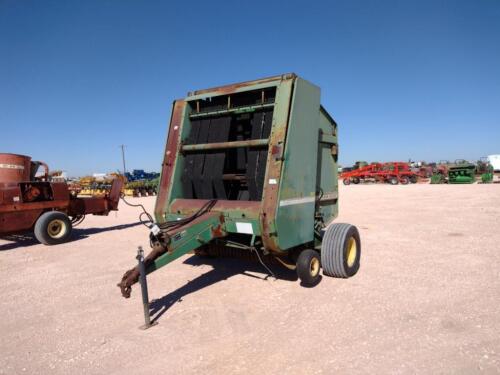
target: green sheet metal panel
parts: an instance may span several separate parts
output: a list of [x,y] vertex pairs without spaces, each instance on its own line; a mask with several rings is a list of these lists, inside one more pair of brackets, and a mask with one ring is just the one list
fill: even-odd
[[277,83],[277,87],[275,99],[275,105],[273,113],[272,126],[266,168],[263,193],[261,205],[261,232],[263,236],[263,241],[266,247],[279,251],[277,240],[276,222],[278,210],[276,203],[279,199],[279,193],[283,161],[279,156],[279,151],[273,156],[273,149],[279,150],[284,145],[289,118],[295,80],[295,76],[290,76]]
[[276,225],[279,247],[283,250],[314,241],[314,222],[316,187],[316,180],[318,145],[319,130],[320,88],[298,77],[295,81],[287,132],[279,195],[279,200],[276,219]]
[[[316,197],[319,192],[326,193],[330,196],[337,194],[337,174],[336,161],[332,156],[332,145],[337,143],[336,123],[320,105],[320,88],[294,75],[284,75],[273,80],[258,81],[254,84],[246,84],[234,90],[238,92],[273,86],[277,87],[274,107],[273,120],[264,189],[260,224],[251,218],[247,218],[255,235],[268,234],[276,245],[270,247],[277,250],[285,250],[314,240],[314,220],[316,208],[323,216],[326,223],[337,215],[337,201],[316,207]],[[178,150],[190,132],[191,122],[189,117],[193,110],[189,102],[204,97],[209,97],[224,94],[226,90],[202,90],[201,94],[188,96],[187,100],[175,101],[174,111],[181,102],[178,112],[171,120],[171,127],[178,127],[178,133],[175,137],[178,148],[174,149],[166,147],[165,151],[164,168],[169,151],[177,155],[169,167],[172,177],[165,189],[169,193],[158,196],[155,213],[157,222],[165,220],[165,215],[170,212],[169,206],[175,199],[183,197],[181,178],[184,170],[184,155]],[[227,232],[237,232],[236,223],[228,212],[224,212],[228,219]],[[284,140],[283,158],[276,158],[273,152],[275,145],[278,149]],[[266,211],[266,207],[273,207],[273,211]]]
[[320,190],[320,198],[327,201],[329,204],[319,205],[319,211],[326,225],[338,215],[338,179],[337,156],[338,145],[337,136],[337,125],[324,108],[320,108],[319,125],[321,134],[319,142],[318,153],[318,158],[316,183]]

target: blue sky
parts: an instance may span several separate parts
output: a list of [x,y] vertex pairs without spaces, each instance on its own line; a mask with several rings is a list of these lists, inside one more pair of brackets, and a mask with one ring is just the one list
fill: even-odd
[[38,160],[44,160],[54,169],[63,169],[74,175],[117,170],[121,165],[119,144],[126,144],[128,168],[160,169],[172,100],[184,96],[187,91],[294,71],[322,88],[322,102],[340,125],[340,162],[346,166],[357,160],[379,161],[404,160],[474,159],[500,151],[500,0],[440,1],[244,1],[137,1],[116,0],[58,1],[0,0],[0,151],[27,154]]

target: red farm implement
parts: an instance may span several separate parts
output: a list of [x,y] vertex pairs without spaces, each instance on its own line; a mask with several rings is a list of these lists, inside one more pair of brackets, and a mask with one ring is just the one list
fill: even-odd
[[[72,227],[80,223],[87,214],[100,215],[108,215],[109,212],[118,210],[118,203],[123,182],[120,178],[113,180],[109,192],[100,196],[81,198],[73,194],[65,182],[51,182],[48,167],[44,162],[31,161],[30,156],[0,153],[0,236],[22,233],[26,231],[33,231],[36,239],[46,245],[54,245],[68,241],[71,235]],[[44,167],[44,172],[42,176],[36,175],[40,165]]]
[[373,163],[361,168],[342,173],[341,176],[345,185],[348,185],[352,183],[357,184],[361,182],[378,182],[389,183],[393,185],[400,184],[416,183],[418,180],[419,174],[411,169],[407,163],[403,162],[389,162],[387,163]]

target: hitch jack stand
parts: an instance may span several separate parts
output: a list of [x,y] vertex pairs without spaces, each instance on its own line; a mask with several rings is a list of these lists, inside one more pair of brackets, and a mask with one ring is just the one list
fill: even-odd
[[148,292],[146,274],[146,269],[144,261],[144,252],[141,245],[140,247],[139,245],[136,259],[138,260],[138,264],[140,275],[139,282],[140,280],[142,299],[143,303],[145,324],[139,327],[140,329],[145,330],[157,324],[157,322],[151,323]]

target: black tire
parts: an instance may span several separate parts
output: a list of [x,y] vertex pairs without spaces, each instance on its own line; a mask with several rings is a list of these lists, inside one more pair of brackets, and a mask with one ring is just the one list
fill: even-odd
[[358,272],[360,266],[361,246],[359,233],[356,227],[352,225],[343,223],[335,223],[328,227],[323,238],[321,249],[321,262],[324,275],[340,278],[347,278],[353,276]]
[[346,185],[350,185],[351,181],[349,178],[344,178],[343,180],[343,184]]
[[352,181],[354,184],[358,184],[360,183],[360,179],[358,177],[354,177],[352,180]]
[[410,179],[406,176],[402,176],[400,179],[400,183],[404,185],[406,185],[410,183]]
[[410,175],[410,182],[414,184],[418,182],[418,177],[416,175],[412,175],[411,177]]
[[317,285],[321,278],[320,272],[321,262],[320,255],[316,250],[307,249],[300,252],[296,264],[296,268],[297,274],[304,286],[312,286]]
[[56,245],[68,241],[71,235],[72,229],[72,223],[66,214],[58,211],[50,211],[42,214],[35,223],[34,232],[35,238],[41,243],[47,245]]
[[397,185],[399,182],[398,178],[394,176],[390,176],[392,177],[389,177],[388,182],[392,185]]

